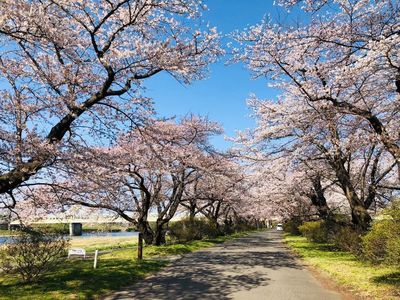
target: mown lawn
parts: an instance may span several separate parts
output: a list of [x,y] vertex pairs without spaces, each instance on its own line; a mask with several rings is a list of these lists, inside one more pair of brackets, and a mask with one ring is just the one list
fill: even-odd
[[78,259],[70,260],[62,263],[52,272],[43,277],[39,282],[32,284],[22,284],[16,274],[0,274],[0,299],[30,299],[34,300],[59,299],[92,299],[131,284],[143,277],[157,271],[168,264],[166,256],[180,255],[211,246],[236,237],[247,235],[247,233],[239,233],[210,240],[194,241],[187,243],[162,246],[152,246],[144,247],[144,260],[139,263],[136,259],[136,246],[129,242],[121,241],[114,241],[110,238],[94,241],[90,241],[85,245],[83,239],[76,243],[72,242],[73,246],[81,246],[90,252],[100,248],[103,253],[99,257],[98,268],[94,270],[92,257],[85,260]]
[[338,284],[345,287],[355,294],[364,297],[374,299],[400,299],[400,270],[393,267],[385,266],[374,266],[367,262],[361,261],[349,252],[337,251],[332,245],[326,244],[320,244],[308,242],[304,237],[286,235],[285,240],[290,247],[308,264],[321,270],[334,280]]

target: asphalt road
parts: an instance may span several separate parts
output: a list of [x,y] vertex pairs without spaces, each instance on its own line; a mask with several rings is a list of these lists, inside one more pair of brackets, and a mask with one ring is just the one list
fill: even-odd
[[340,294],[323,287],[320,282],[289,253],[282,243],[282,235],[278,232],[267,231],[257,233],[247,237],[237,239],[218,246],[186,255],[182,258],[172,262],[170,266],[123,291],[115,293],[106,297],[107,300],[122,299],[146,299],[175,300],[214,299],[222,300],[229,299],[258,300],[262,299],[281,300],[335,300],[342,299]]

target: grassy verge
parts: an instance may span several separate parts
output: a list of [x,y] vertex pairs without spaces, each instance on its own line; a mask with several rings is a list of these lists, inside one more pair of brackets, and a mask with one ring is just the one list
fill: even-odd
[[89,252],[95,249],[112,250],[108,253],[100,255],[97,269],[93,270],[93,260],[72,260],[61,263],[53,272],[49,273],[37,283],[31,284],[22,284],[15,274],[0,274],[0,299],[44,299],[94,299],[102,295],[129,285],[143,277],[157,271],[168,264],[165,257],[173,255],[180,255],[211,246],[238,237],[247,235],[249,233],[239,233],[210,240],[194,241],[183,244],[176,244],[161,246],[148,246],[144,248],[144,260],[139,263],[136,259],[136,248],[133,241],[126,241],[109,237],[103,238],[72,240],[72,246],[85,248]]
[[0,236],[9,236],[13,234],[13,233],[12,231],[0,229]]
[[336,251],[332,245],[326,244],[320,244],[308,242],[304,237],[286,235],[285,240],[290,247],[308,264],[321,270],[334,280],[338,284],[347,288],[357,295],[368,298],[377,299],[399,299],[400,295],[400,270],[391,267],[383,266],[374,266],[366,262],[362,262],[349,252]]

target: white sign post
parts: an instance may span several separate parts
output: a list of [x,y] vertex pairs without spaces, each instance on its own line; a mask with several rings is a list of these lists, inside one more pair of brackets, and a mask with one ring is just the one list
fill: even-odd
[[98,254],[98,250],[95,250],[94,262],[94,266],[93,266],[95,270],[97,268],[97,264]]
[[86,257],[86,253],[85,249],[81,248],[71,248],[73,249],[69,249],[68,254],[68,258],[70,258],[70,256],[74,255],[79,256],[83,256],[84,260]]

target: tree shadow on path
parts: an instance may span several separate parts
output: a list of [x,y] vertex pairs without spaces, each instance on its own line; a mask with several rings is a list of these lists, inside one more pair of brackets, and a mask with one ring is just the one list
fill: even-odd
[[259,235],[235,240],[207,250],[192,253],[177,261],[159,273],[136,284],[127,291],[115,294],[106,299],[154,299],[167,300],[217,299],[229,299],[229,295],[234,292],[251,289],[262,286],[268,285],[270,280],[265,269],[275,270],[281,268],[298,269],[302,268],[279,242],[279,236],[268,240]]

